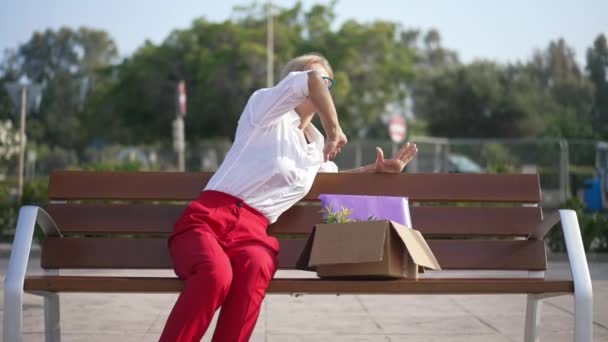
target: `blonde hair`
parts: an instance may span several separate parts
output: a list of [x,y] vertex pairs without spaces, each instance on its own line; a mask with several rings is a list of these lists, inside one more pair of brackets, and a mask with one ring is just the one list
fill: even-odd
[[287,74],[293,71],[302,71],[307,70],[307,67],[315,63],[321,64],[325,68],[329,74],[329,76],[333,78],[333,71],[328,61],[325,57],[318,53],[308,53],[294,58],[288,62],[282,70],[280,75],[280,79],[286,78]]

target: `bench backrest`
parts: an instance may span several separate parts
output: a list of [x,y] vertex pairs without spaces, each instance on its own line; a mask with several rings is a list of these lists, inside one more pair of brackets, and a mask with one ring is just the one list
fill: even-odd
[[[303,200],[284,214],[268,230],[281,241],[280,268],[293,268],[307,236],[315,224],[321,222],[320,206],[317,197],[321,193],[407,196],[410,200],[413,226],[422,232],[444,270],[517,270],[542,271],[546,269],[546,252],[543,240],[529,240],[528,236],[542,219],[542,212],[538,204],[541,198],[538,175],[443,174],[319,174],[311,190]],[[187,204],[198,195],[212,174],[208,173],[124,172],[103,172],[57,171],[50,176],[48,210],[64,236],[49,236],[42,242],[42,268],[113,268],[158,269],[171,268],[171,260],[167,252],[166,239],[177,219]]]

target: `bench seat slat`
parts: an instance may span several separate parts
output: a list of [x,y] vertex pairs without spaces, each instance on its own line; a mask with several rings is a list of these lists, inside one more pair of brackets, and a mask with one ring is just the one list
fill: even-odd
[[[51,204],[46,208],[64,234],[84,233],[99,234],[170,234],[174,223],[184,210],[185,205],[153,204],[110,205],[104,204]],[[410,209],[414,227],[426,236],[443,235],[513,236],[528,236],[541,220],[541,209],[537,207],[471,207],[415,206]],[[270,234],[309,234],[313,226],[321,221],[320,205],[294,206],[282,215],[277,222],[269,227]]]
[[[272,281],[268,290],[269,293],[352,294],[486,294],[509,293],[573,293],[574,287],[572,280],[518,279],[423,279],[413,280],[409,279],[393,280],[365,281],[305,279],[293,279],[279,278]],[[120,292],[157,293],[173,293],[181,291],[184,282],[176,278],[134,277],[65,276],[30,276],[25,279],[24,290],[29,292],[36,291],[63,292]]]
[[[315,180],[311,190],[304,199],[317,200],[319,193],[331,193],[398,196],[407,196],[413,201],[478,201],[501,202],[539,203],[541,199],[538,175],[520,174],[379,174],[364,173],[342,174],[320,173]],[[211,177],[212,173],[150,172],[103,172],[55,171],[50,175],[49,190],[49,199],[56,200],[191,200],[195,198]]]
[[[155,269],[171,268],[172,263],[168,253],[166,239],[143,238],[139,239],[99,238],[48,238],[43,241],[41,263],[43,268],[134,268]],[[543,240],[428,240],[429,245],[443,269],[487,269],[504,270],[508,269],[519,270],[546,270],[546,263],[545,246]],[[304,246],[306,240],[298,239],[280,239],[281,251],[279,257],[279,267],[286,269],[294,268],[297,259]]]

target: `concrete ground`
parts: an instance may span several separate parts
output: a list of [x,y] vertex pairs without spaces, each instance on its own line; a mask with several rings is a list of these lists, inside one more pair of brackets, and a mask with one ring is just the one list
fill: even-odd
[[[251,341],[422,341],[464,341],[468,342],[505,341],[522,341],[525,312],[525,295],[444,295],[439,296],[333,295],[306,295],[302,296],[270,295],[266,298]],[[137,342],[157,340],[177,295],[109,294],[69,294],[61,294],[61,332],[63,341],[84,341],[88,342],[105,341]],[[543,302],[541,341],[573,341],[573,296],[561,296],[547,299]],[[594,298],[594,341],[608,341],[608,262],[591,262],[590,267],[593,280]],[[24,298],[24,341],[44,341],[42,297],[26,294]],[[548,277],[556,278],[569,277],[568,263],[557,261],[549,264]],[[39,258],[33,257],[28,273],[40,273]],[[0,258],[0,268],[3,280],[8,260],[5,256]],[[301,276],[303,272],[279,272],[277,276]],[[167,271],[154,271],[146,274],[172,275]],[[203,341],[210,341],[213,323]]]

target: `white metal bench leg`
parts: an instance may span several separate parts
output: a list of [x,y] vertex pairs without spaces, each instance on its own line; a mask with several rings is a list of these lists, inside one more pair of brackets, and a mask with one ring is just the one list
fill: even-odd
[[579,293],[575,290],[575,341],[592,342],[593,338],[593,306],[592,295],[588,295]]
[[593,336],[593,296],[591,279],[583,245],[580,230],[575,210],[559,210],[572,276],[574,283],[575,315],[574,340],[577,342],[592,342]]
[[59,295],[55,293],[49,293],[44,296],[44,309],[45,331],[45,342],[60,342],[60,302]]
[[23,308],[22,304],[23,298],[23,290],[18,287],[9,286],[9,284],[5,283],[4,304],[3,334],[3,341],[8,342],[17,342],[21,341],[22,317],[22,312]]
[[527,297],[526,312],[526,316],[524,336],[524,342],[540,342],[540,336],[539,332],[541,320],[542,304],[542,296],[534,294],[528,294]]

